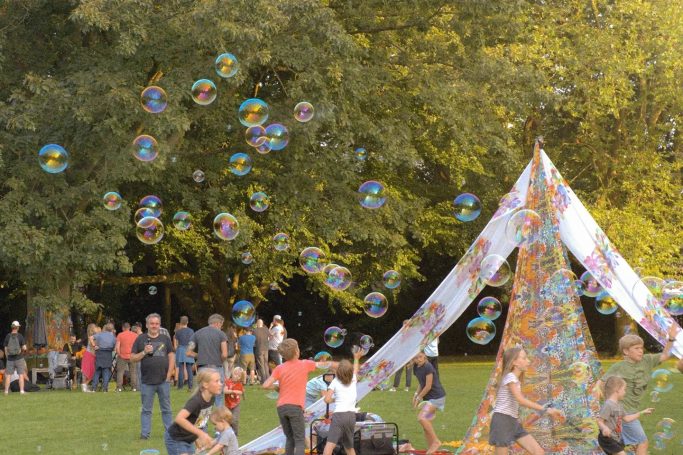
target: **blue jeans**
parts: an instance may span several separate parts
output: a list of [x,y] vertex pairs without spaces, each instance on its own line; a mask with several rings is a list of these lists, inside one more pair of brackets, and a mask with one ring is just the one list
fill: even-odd
[[168,454],[169,455],[175,455],[194,454],[195,452],[193,443],[189,443],[180,441],[173,440],[169,435],[167,430],[164,434],[164,441]]
[[184,375],[184,370],[187,369],[187,379],[188,389],[192,389],[193,383],[193,373],[192,369],[194,364],[186,363],[180,363],[177,368],[178,368],[178,380],[177,387],[179,390],[183,388],[184,380],[185,380]]
[[92,385],[92,389],[94,392],[97,388],[100,377],[102,374],[103,384],[102,389],[104,392],[108,391],[108,386],[112,375],[111,368],[103,368],[100,367],[96,368],[93,376]]
[[158,394],[162,417],[165,430],[172,424],[173,419],[170,401],[170,385],[167,381],[156,385],[140,383],[140,387],[142,404],[141,415],[141,436],[148,438],[151,432],[151,419],[155,393]]
[[[220,377],[221,384],[225,384],[225,377],[224,368],[221,366],[208,366],[204,367],[198,369],[198,373],[199,372],[205,369],[213,369],[219,373]],[[218,407],[224,407],[224,397],[223,393],[221,393],[215,396],[214,406]]]

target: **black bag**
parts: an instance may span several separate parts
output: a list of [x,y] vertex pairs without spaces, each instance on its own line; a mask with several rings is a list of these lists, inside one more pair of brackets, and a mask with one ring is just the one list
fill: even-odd
[[398,452],[394,442],[397,437],[396,424],[377,423],[366,425],[357,431],[360,435],[359,447],[358,452],[363,455],[392,455]]

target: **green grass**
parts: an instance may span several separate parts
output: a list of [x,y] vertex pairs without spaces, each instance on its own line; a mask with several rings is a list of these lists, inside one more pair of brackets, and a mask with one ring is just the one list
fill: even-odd
[[[140,398],[136,392],[83,394],[75,391],[47,391],[20,396],[16,393],[0,397],[0,407],[2,418],[0,425],[0,453],[13,455],[30,454],[137,454],[144,448],[155,448],[164,453],[161,420],[157,402],[153,412],[153,430],[151,440],[139,441],[139,424]],[[438,414],[433,423],[440,438],[443,442],[461,439],[470,423],[479,402],[492,367],[492,362],[452,362],[440,364],[441,378],[448,395],[446,411]],[[416,381],[414,377],[412,391],[407,393],[401,389],[395,393],[374,391],[360,403],[361,410],[375,412],[385,419],[398,424],[401,438],[410,439],[415,447],[424,447],[424,440],[410,403]],[[265,397],[266,391],[248,386],[246,398],[243,402],[239,443],[244,444],[277,425],[275,402]],[[683,419],[680,396],[683,391],[683,375],[675,374],[673,391],[663,395],[659,403],[652,404],[656,409],[653,415],[644,417],[643,422],[648,435],[652,435],[656,424],[662,417],[671,417],[678,421]],[[189,392],[172,390],[172,407],[175,414],[189,397]],[[676,443],[683,437],[683,429],[679,428]],[[673,362],[668,362],[665,367],[673,367]]]

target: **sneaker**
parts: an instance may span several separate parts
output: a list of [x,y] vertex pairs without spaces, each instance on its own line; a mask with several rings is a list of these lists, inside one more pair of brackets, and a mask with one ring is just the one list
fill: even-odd
[[88,392],[88,388],[87,384],[81,384],[81,388],[82,392]]
[[390,392],[396,392],[396,388],[394,387],[392,387],[387,390]]
[[118,388],[114,390],[116,391],[114,392],[120,392],[124,391],[120,388]]
[[132,388],[132,392],[137,392],[137,389],[136,388]]
[[405,387],[404,390],[405,392],[409,392],[410,391],[409,387]]
[[20,390],[20,394],[25,394],[26,392],[22,390],[21,392]]

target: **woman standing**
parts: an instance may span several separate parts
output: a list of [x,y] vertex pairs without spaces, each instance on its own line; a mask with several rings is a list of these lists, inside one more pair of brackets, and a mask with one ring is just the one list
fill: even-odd
[[87,337],[86,350],[83,354],[81,367],[82,379],[81,388],[83,392],[90,392],[88,386],[93,378],[95,371],[95,346],[94,335],[99,331],[99,327],[96,324],[92,323],[87,326]]
[[108,322],[104,327],[103,331],[94,335],[95,349],[95,372],[93,378],[92,390],[96,391],[101,374],[103,380],[102,391],[108,393],[108,386],[112,375],[113,357],[113,352],[116,342],[116,338],[114,334],[114,325]]
[[177,389],[181,390],[186,379],[187,380],[188,390],[191,390],[193,385],[193,366],[195,362],[194,358],[190,357],[186,354],[190,340],[195,331],[188,327],[189,320],[187,316],[181,316],[178,329],[174,333],[173,341],[176,352],[176,370],[178,375],[177,382]]

